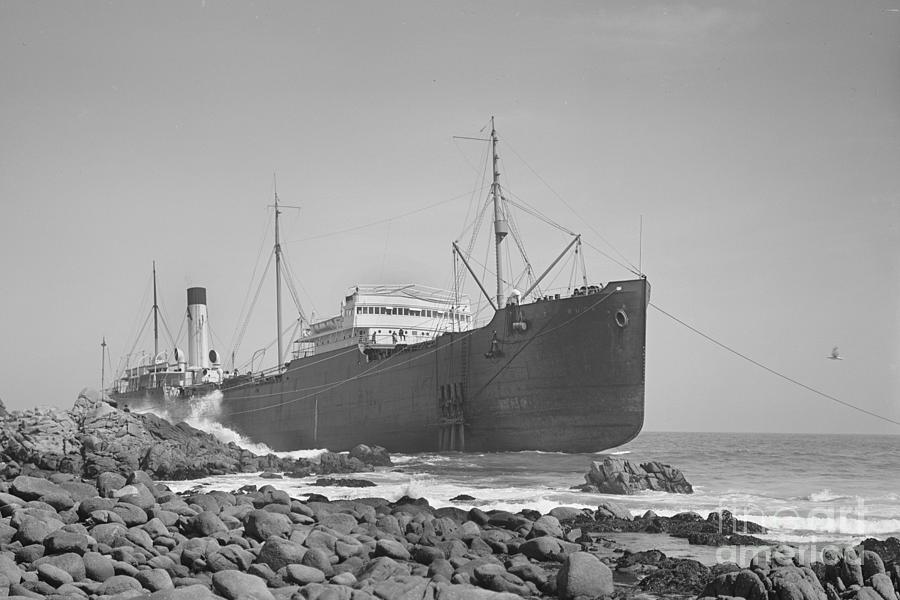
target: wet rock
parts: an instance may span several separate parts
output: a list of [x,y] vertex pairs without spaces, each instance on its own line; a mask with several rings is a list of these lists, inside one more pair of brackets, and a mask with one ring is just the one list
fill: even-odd
[[377,484],[369,480],[349,478],[318,478],[313,485],[325,487],[327,486],[360,488],[361,487],[373,487]]
[[359,444],[351,449],[349,453],[349,458],[354,458],[365,464],[375,466],[392,466],[393,464],[389,455],[386,449],[380,446],[370,446],[363,444]]
[[670,558],[660,564],[660,568],[647,576],[638,583],[638,587],[647,592],[656,594],[665,593],[694,594],[701,592],[710,577],[710,569],[695,560],[689,559],[676,559]]
[[764,546],[768,544],[766,540],[752,536],[739,534],[723,535],[719,533],[703,532],[694,532],[687,535],[687,539],[690,544],[712,546],[718,547],[727,545],[742,546]]
[[57,588],[62,585],[73,581],[72,576],[62,569],[51,564],[40,564],[37,568],[37,573],[40,580],[50,584],[53,588]]
[[98,492],[101,497],[108,498],[112,498],[114,493],[126,485],[127,480],[121,473],[106,471],[98,474],[96,479]]
[[561,600],[570,600],[580,596],[591,598],[611,595],[614,590],[612,574],[609,568],[594,555],[584,552],[573,552],[567,556],[557,576],[557,591]]
[[213,587],[217,593],[230,600],[274,600],[272,593],[267,589],[266,582],[262,579],[253,575],[236,571],[222,571],[214,574],[212,579]]
[[57,518],[55,514],[41,511],[35,509],[18,511],[11,519],[10,525],[18,531],[14,538],[25,546],[32,544],[42,544],[45,538],[51,533],[63,527],[64,523]]
[[868,581],[870,587],[876,591],[880,595],[883,600],[897,600],[897,595],[890,577],[884,573],[874,573]]
[[471,502],[477,499],[467,494],[460,494],[450,499],[451,502]]
[[115,575],[115,570],[113,560],[108,557],[96,552],[86,552],[83,557],[83,562],[85,569],[85,575],[92,580],[102,582]]
[[663,491],[674,493],[692,494],[693,490],[681,471],[668,465],[656,462],[643,463],[636,467],[630,462],[617,457],[607,456],[601,461],[593,461],[590,470],[585,476],[586,484],[578,489],[589,492],[628,495],[644,490]]
[[112,595],[130,591],[132,590],[141,591],[142,587],[139,581],[133,577],[126,575],[114,575],[100,584],[97,589],[97,593],[103,595]]
[[889,537],[882,541],[872,538],[868,538],[861,543],[863,550],[870,550],[875,552],[879,555],[886,566],[894,564],[900,564],[900,539],[893,537]]
[[617,519],[625,521],[632,521],[632,516],[629,510],[620,504],[609,501],[603,501],[599,504],[595,514],[595,519],[599,520],[606,519]]
[[90,543],[90,540],[87,535],[66,531],[61,529],[51,533],[43,539],[43,543],[48,554],[61,554],[71,552],[84,555]]
[[300,563],[307,550],[304,546],[279,537],[272,537],[267,539],[260,550],[258,558],[258,562],[268,565],[273,571],[277,571],[288,564],[295,563]]
[[558,519],[551,515],[544,515],[535,520],[529,533],[529,537],[534,537],[547,536],[559,538],[563,538],[563,533],[561,525]]
[[386,556],[395,560],[409,561],[411,559],[411,555],[404,545],[394,540],[388,539],[382,539],[377,541],[374,553],[374,556]]
[[507,572],[505,568],[501,565],[488,563],[477,567],[474,570],[475,581],[478,585],[487,589],[499,592],[505,592],[522,595],[530,595],[530,589],[521,578],[513,574]]
[[204,510],[195,516],[188,519],[187,528],[201,536],[210,536],[218,532],[225,532],[229,529],[216,514],[208,510]]
[[291,582],[296,583],[302,586],[311,583],[320,583],[325,581],[325,576],[324,572],[314,567],[301,564],[290,564],[285,567],[286,571],[285,580]]
[[248,514],[244,522],[245,530],[248,535],[257,540],[263,542],[273,536],[284,537],[289,533],[292,527],[290,519],[285,515],[263,510],[254,510]]
[[366,580],[370,580],[375,583],[387,580],[402,575],[409,575],[409,569],[405,564],[401,564],[386,556],[374,558],[357,577],[361,581]]
[[859,554],[862,559],[862,578],[867,581],[871,576],[881,573],[885,573],[885,566],[883,560],[876,552],[869,550],[862,550]]
[[519,551],[527,557],[540,561],[563,561],[567,554],[578,551],[582,548],[577,544],[575,544],[547,536],[543,536],[529,540],[520,546]]
[[745,598],[747,600],[767,600],[767,588],[757,573],[746,569],[719,575],[707,583],[700,595],[702,597],[708,597],[729,596]]

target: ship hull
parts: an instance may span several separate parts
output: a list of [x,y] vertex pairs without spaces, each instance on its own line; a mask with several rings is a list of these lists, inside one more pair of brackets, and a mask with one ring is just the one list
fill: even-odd
[[[497,312],[489,325],[467,332],[445,334],[432,342],[397,348],[382,355],[356,346],[291,361],[283,373],[264,379],[245,377],[226,382],[212,407],[215,419],[253,440],[281,451],[308,448],[348,449],[359,443],[380,445],[395,453],[449,450],[594,452],[624,444],[640,433],[644,416],[646,313],[650,284],[641,279],[610,283],[597,293],[507,307]],[[120,394],[116,398],[134,410],[164,410],[176,418],[184,418],[200,400],[200,394],[166,399],[158,390]]]

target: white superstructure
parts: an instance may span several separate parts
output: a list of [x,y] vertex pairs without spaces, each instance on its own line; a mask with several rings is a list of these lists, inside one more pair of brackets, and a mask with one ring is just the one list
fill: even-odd
[[375,348],[391,348],[398,345],[426,342],[446,332],[471,330],[473,323],[468,295],[457,295],[451,291],[414,284],[400,285],[360,285],[353,287],[342,303],[340,314],[311,324],[308,330],[294,342],[294,357],[298,358],[357,344]]

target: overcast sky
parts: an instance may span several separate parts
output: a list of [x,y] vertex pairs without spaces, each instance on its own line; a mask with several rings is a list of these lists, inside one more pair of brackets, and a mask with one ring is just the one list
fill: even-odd
[[[302,207],[283,216],[283,240],[306,310],[330,317],[350,285],[411,281],[446,287],[451,274],[450,243],[463,235],[484,147],[451,136],[479,136],[493,114],[501,137],[502,169],[508,191],[618,259],[610,245],[649,276],[653,303],[741,353],[826,394],[900,422],[900,1],[807,0],[790,2],[244,2],[7,2],[0,3],[0,199],[0,396],[9,408],[71,404],[82,387],[99,385],[102,335],[107,337],[113,367],[131,348],[148,312],[151,262],[157,260],[161,303],[174,336],[183,320],[186,286],[207,286],[214,347],[228,354],[267,228],[275,172],[281,202]],[[751,365],[652,309],[648,317],[646,430],[900,433],[899,427],[847,409]],[[542,270],[570,239],[563,233],[539,228],[523,216],[520,221],[535,269]],[[271,341],[275,328],[268,295],[254,313],[237,362]],[[591,248],[586,255],[590,279],[606,282],[632,275]],[[844,361],[824,358],[838,344]],[[553,284],[565,288],[570,273],[562,272]]]

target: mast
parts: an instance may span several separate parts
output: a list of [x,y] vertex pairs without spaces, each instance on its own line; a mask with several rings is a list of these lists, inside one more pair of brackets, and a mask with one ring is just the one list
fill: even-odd
[[153,261],[153,306],[154,328],[154,350],[153,361],[154,367],[159,353],[158,346],[158,315],[157,292],[156,270],[155,265],[155,261]]
[[101,383],[100,394],[102,399],[104,391],[105,385],[105,371],[106,353],[106,349],[107,345],[105,340],[105,336],[103,336],[101,346]]
[[491,192],[494,208],[495,247],[496,269],[496,288],[497,310],[502,309],[505,305],[503,289],[503,277],[501,243],[508,233],[508,224],[502,212],[501,199],[501,190],[499,180],[499,155],[497,149],[498,140],[496,131],[494,127],[494,116],[491,120],[491,138],[493,161],[493,178]]
[[275,229],[275,245],[274,247],[275,255],[276,307],[277,333],[277,351],[278,369],[281,370],[283,353],[282,346],[282,322],[281,299],[281,253],[279,227],[279,216],[280,212],[278,203],[277,188],[277,182],[274,195]]

